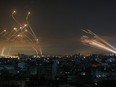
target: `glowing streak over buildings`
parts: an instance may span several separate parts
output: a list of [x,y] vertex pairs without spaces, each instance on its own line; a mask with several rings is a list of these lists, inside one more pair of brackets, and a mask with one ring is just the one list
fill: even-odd
[[1,56],[4,56],[4,52],[5,48],[3,47],[1,54]]
[[12,34],[11,35],[8,39],[9,42],[10,38],[11,40],[13,36],[14,37],[17,33],[18,32],[19,32],[20,29],[18,29],[18,30]]
[[3,30],[0,34],[1,35],[5,33],[6,31],[7,30]]
[[34,47],[32,47],[35,51],[37,55],[38,53],[37,49],[33,46]]
[[11,44],[9,47],[7,56],[10,56],[11,46]]
[[8,34],[8,37],[13,36],[11,35],[15,32],[13,31],[17,31],[17,28],[14,27],[12,31]]
[[91,45],[90,46],[102,49],[116,54],[116,49],[111,45],[107,42],[94,33],[92,31],[88,30],[87,31],[83,30],[81,30],[88,34],[92,35],[93,36],[94,34],[94,37],[90,38],[89,36],[83,35],[81,38],[81,42],[82,42],[87,45]]
[[12,17],[14,20],[18,25],[23,26],[15,19],[14,15],[16,12],[17,11],[13,11],[12,16]]
[[37,38],[37,36],[35,34],[28,21],[28,18],[30,14],[30,13],[29,11],[26,17],[26,20],[29,27],[35,38],[36,40]]
[[107,45],[111,48],[115,50],[116,52],[116,48],[115,48],[110,44],[100,37],[96,34],[90,30],[88,29],[86,30],[82,29],[83,32],[84,30],[84,32],[93,36],[95,36],[93,37],[99,40],[103,42],[102,43],[106,44]]
[[[5,36],[7,40],[9,43],[7,48],[9,51],[8,50],[8,55],[9,55],[11,50],[11,46],[10,42],[17,41],[26,42],[26,45],[28,40],[28,44],[30,45],[30,47],[36,52],[37,56],[39,52],[42,57],[42,50],[39,44],[39,41],[35,33],[34,32],[34,31],[30,25],[28,21],[28,20],[30,13],[29,11],[26,17],[26,23],[28,24],[22,24],[17,20],[16,19],[14,16],[14,14],[17,12],[15,11],[12,12],[12,17],[15,22],[19,25],[19,28],[13,28],[13,30],[12,30]],[[1,32],[0,35],[6,32],[6,30],[5,30]],[[4,50],[3,48],[2,53]]]
[[[42,57],[42,54],[43,56],[42,50],[38,42],[38,39],[32,28],[29,23],[28,20],[30,13],[29,11],[26,17],[26,19],[27,25],[28,25],[30,30],[32,31],[30,32],[29,32],[35,39],[37,47],[38,49],[39,47],[39,51]],[[32,33],[31,34],[31,32],[32,32]]]

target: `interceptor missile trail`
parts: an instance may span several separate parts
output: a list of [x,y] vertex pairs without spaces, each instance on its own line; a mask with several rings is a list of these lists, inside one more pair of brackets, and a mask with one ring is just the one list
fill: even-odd
[[[35,46],[34,48],[34,44],[35,45],[32,39],[25,34],[24,34],[26,38],[30,40],[32,43],[31,47],[34,51],[35,49],[35,51],[38,56],[38,52]],[[41,52],[40,53],[41,55]]]
[[36,48],[34,47],[32,47],[35,51],[38,56],[38,52]]
[[82,31],[88,34],[91,34],[89,32],[83,29],[81,29]]
[[[30,25],[28,21],[28,18],[30,14],[30,13],[29,11],[26,17],[27,24],[29,27],[31,31],[31,32],[29,32],[33,37],[34,35],[35,40],[37,44],[38,45],[38,39],[36,35]],[[40,46],[37,47],[39,48],[39,51],[42,57],[43,54],[42,53],[42,48],[41,50]],[[32,34],[30,33],[32,32]]]
[[35,37],[27,28],[27,32],[35,39]]
[[28,18],[30,14],[30,13],[29,11],[26,17],[26,20],[29,27],[31,31],[35,38],[36,41],[37,37],[35,34],[28,21]]
[[14,16],[14,15],[16,12],[17,11],[13,11],[12,16],[13,20],[19,25],[22,27],[22,25],[18,22]]
[[10,32],[8,36],[12,36],[10,35],[15,31],[17,31],[17,28],[14,27],[12,31]]
[[4,34],[6,31],[7,30],[2,30],[4,31],[0,32],[0,35]]
[[91,32],[91,30],[90,32],[87,28],[87,30],[81,29],[82,31],[88,34],[93,35]]
[[[8,43],[8,46],[7,47],[3,46],[2,51],[1,49],[1,54],[0,54],[1,56],[5,54],[4,53],[7,55],[9,55],[13,53],[14,52],[12,47],[18,46],[20,49],[20,46],[29,46],[33,52],[37,54],[38,55],[43,56],[41,47],[39,43],[39,40],[36,34],[29,23],[29,19],[28,21],[30,14],[30,13],[29,11],[25,18],[25,20],[26,24],[22,24],[19,19],[18,21],[16,16],[16,14],[15,16],[16,11],[14,11],[11,13],[11,18],[12,16],[13,20],[19,27],[11,29],[10,31],[6,32],[6,30],[1,30],[0,34],[1,36],[0,40],[1,39],[7,41]],[[5,44],[3,45],[6,45],[7,43]]]
[[[21,37],[17,37],[17,35],[23,35],[23,39],[27,39],[31,42],[31,47],[36,53],[38,56],[38,50],[42,56],[42,52],[41,51],[37,46],[32,39],[25,34],[25,31],[19,33],[15,36],[14,40]],[[25,40],[23,40],[23,41],[24,41]]]
[[10,33],[8,32],[7,32],[2,35],[5,37]]
[[88,28],[87,31],[83,29],[81,30],[88,34],[95,36],[93,37],[101,41],[105,44],[110,47],[116,51],[116,48],[115,48],[110,44],[104,40],[96,34],[90,30]]
[[5,48],[3,47],[1,54],[1,56],[4,56],[4,52]]
[[11,35],[8,39],[8,41],[19,32],[20,29],[19,29]]
[[[11,31],[11,33],[9,34],[11,36],[8,38],[8,40],[12,39],[14,37],[18,34],[22,32],[25,32],[23,30],[26,27],[25,25],[23,27],[20,27],[19,29],[15,28]],[[13,30],[15,31],[13,34]],[[20,32],[18,33],[18,32]],[[10,34],[11,34],[11,35]]]
[[42,49],[41,50],[40,46],[38,46],[39,50],[41,56],[43,56]]
[[[13,43],[12,44],[13,40],[15,42],[19,41],[20,42],[18,43],[23,42],[23,46],[25,44],[29,43],[28,44],[32,49],[33,50],[35,51],[37,55],[41,55],[42,57],[42,50],[40,46],[38,38],[35,33],[31,26],[30,25],[28,20],[30,13],[29,11],[28,14],[27,13],[25,20],[26,18],[25,22],[26,20],[26,24],[24,24],[24,25],[17,20],[15,16],[16,11],[14,11],[11,13],[13,20],[14,20],[17,25],[18,23],[19,28],[14,28],[9,32],[6,34],[6,30],[5,30],[1,32],[0,31],[0,35],[3,35],[4,33],[5,38],[9,43],[7,49],[8,47],[7,55],[11,54],[12,49],[11,48],[11,47]],[[1,56],[3,53],[5,48],[3,48],[2,51]],[[22,45],[22,44],[19,44],[17,45]]]

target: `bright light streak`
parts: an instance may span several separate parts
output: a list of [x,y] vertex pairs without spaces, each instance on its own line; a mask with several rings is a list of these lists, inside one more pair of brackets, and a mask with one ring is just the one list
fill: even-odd
[[20,29],[23,29],[21,26]]
[[17,28],[14,27],[13,30],[17,31]]
[[[15,22],[19,25],[19,28],[14,28],[9,32],[6,32],[6,30],[2,30],[4,31],[0,32],[0,36],[1,35],[5,34],[6,35],[5,37],[9,43],[8,48],[7,46],[8,52],[8,56],[10,52],[11,54],[12,52],[10,51],[12,51],[10,42],[11,44],[13,41],[26,42],[26,45],[28,43],[32,49],[36,52],[37,56],[38,54],[42,56],[44,56],[42,54],[42,50],[40,46],[39,45],[39,40],[36,35],[34,31],[31,27],[28,21],[28,18],[30,14],[30,13],[29,11],[26,17],[26,24],[23,24],[18,21],[15,17],[16,10],[15,12],[15,9],[12,13],[12,17]],[[5,48],[3,48],[2,51],[1,56],[3,53]],[[7,36],[6,34],[7,33]]]
[[30,13],[31,12],[28,12],[28,16]]
[[3,36],[5,36],[7,39],[6,35],[7,36],[9,32],[5,32]]
[[16,13],[16,11],[13,11],[12,16],[13,20],[20,26],[23,26],[19,23],[21,22],[18,22],[14,16],[14,13]]
[[15,9],[13,12],[14,13],[16,13]]
[[110,44],[100,37],[95,33],[88,29],[86,30],[82,29],[83,32],[84,30],[84,32],[93,36],[95,36],[93,37],[99,40],[103,42],[102,43],[106,44],[107,45],[111,48],[115,50],[116,52],[116,48],[115,48]]
[[115,51],[101,43],[96,41],[93,41],[90,43],[89,44],[103,49],[113,53],[116,53],[116,51]]
[[8,53],[7,56],[10,56],[11,46],[9,45]]
[[28,21],[28,18],[30,13],[29,11],[26,17],[27,24],[29,27],[31,31],[35,38],[35,41],[37,37],[33,30]]
[[6,32],[6,30],[3,31]]
[[29,35],[30,34],[35,40],[35,36],[31,33],[33,32],[30,32],[28,29],[27,31]]
[[18,37],[20,37],[19,33],[17,36]]
[[9,42],[12,38],[13,37],[16,35],[19,30],[18,30],[12,34],[8,39]]
[[116,51],[116,48],[115,48],[103,39],[96,34],[90,30],[88,28],[88,30],[91,34],[95,35],[94,38],[96,38],[106,44],[110,47]]
[[35,51],[38,56],[38,52],[36,48],[32,46],[32,47]]
[[29,30],[25,29],[25,33],[26,32]]
[[3,47],[1,54],[1,56],[4,56],[4,52],[5,48]]
[[4,31],[0,32],[0,35],[4,34],[6,31],[7,30],[2,30]]
[[27,27],[27,24],[24,24],[24,27]]
[[91,38],[87,36],[82,36],[81,38],[81,42],[85,43],[83,44],[89,45],[93,47],[95,47],[108,51],[116,54],[116,51],[109,46],[110,45],[105,44],[102,42],[101,42],[98,40],[94,38]]

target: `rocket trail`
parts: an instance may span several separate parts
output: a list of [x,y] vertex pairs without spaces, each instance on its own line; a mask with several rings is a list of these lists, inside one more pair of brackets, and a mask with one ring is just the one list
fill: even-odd
[[116,54],[116,48],[115,48],[107,42],[100,37],[96,34],[92,32],[92,31],[88,29],[87,31],[85,30],[81,30],[84,32],[93,36],[95,37],[90,38],[89,36],[85,36],[85,35],[81,37],[81,42],[87,45],[91,45],[90,46],[102,49]]
[[11,38],[12,40],[12,36],[13,37],[18,33],[20,29],[19,29],[11,35],[8,39],[8,42]]
[[96,34],[92,32],[92,31],[88,29],[88,31],[92,33],[92,34],[96,36],[93,36],[98,39],[109,46],[110,47],[116,51],[116,48],[115,48],[107,42],[100,37]]
[[36,48],[34,47],[32,47],[35,51],[38,56],[38,52]]
[[[13,41],[18,41],[20,43],[21,42],[26,42],[23,44],[27,44],[28,42],[28,44],[32,49],[33,50],[35,51],[37,55],[41,55],[42,57],[42,50],[39,43],[38,38],[35,33],[31,26],[30,25],[28,21],[30,12],[27,13],[29,14],[27,14],[25,19],[27,20],[25,20],[27,24],[24,24],[24,25],[18,21],[15,17],[16,10],[15,12],[14,10],[12,14],[11,14],[13,19],[15,22],[15,23],[19,25],[19,28],[12,28],[14,29],[8,32],[5,31],[7,30],[2,30],[4,31],[0,32],[0,35],[5,37],[6,41],[9,43],[7,47],[7,51],[8,49],[7,54],[8,55],[10,55],[12,50],[13,45],[12,47],[13,42],[12,44]],[[1,56],[2,54],[3,56],[6,49],[4,47],[1,52]],[[19,45],[21,44],[17,44]]]
[[[32,36],[34,36],[36,42],[37,42],[37,45],[38,45],[38,39],[32,28],[31,27],[28,21],[28,18],[30,14],[30,12],[28,12],[27,16],[26,16],[26,20],[29,27],[30,28],[31,32],[29,32]],[[42,54],[42,50],[40,46],[37,46],[39,48],[39,51],[42,57],[43,54]],[[31,33],[32,32],[32,33]]]
[[0,34],[1,35],[5,33],[6,31],[3,30]]
[[36,41],[37,37],[35,34],[28,21],[28,18],[30,14],[30,13],[29,11],[26,17],[26,20],[29,27],[31,31],[35,38]]
[[3,47],[1,54],[1,56],[4,56],[5,47]]
[[88,39],[90,38],[86,36],[87,37],[83,36],[81,38],[82,42],[86,44],[87,45],[88,45],[99,48],[105,50],[110,51],[108,52],[116,53],[116,51],[108,47],[102,43],[97,41],[97,40],[92,39]]
[[19,22],[15,19],[14,15],[16,12],[17,11],[13,11],[12,16],[13,20],[19,25],[22,27],[23,26],[19,23],[21,22]]
[[84,30],[84,32],[93,36],[95,36],[93,37],[99,40],[103,43],[105,44],[116,51],[116,48],[115,48],[110,44],[100,37],[96,34],[90,30],[89,29],[85,30],[82,29],[83,32]]

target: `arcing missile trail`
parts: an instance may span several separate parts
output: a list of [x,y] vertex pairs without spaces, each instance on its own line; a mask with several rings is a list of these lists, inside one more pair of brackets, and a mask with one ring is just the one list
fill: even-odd
[[21,28],[23,26],[15,19],[14,15],[16,12],[17,11],[13,11],[12,16],[13,20],[19,25],[20,25]]
[[[28,18],[30,14],[30,12],[28,12],[27,16],[26,16],[26,22],[27,22],[27,24],[29,26],[29,29],[31,30],[31,32],[29,31],[28,32],[33,36],[34,36],[35,39],[36,45],[39,50],[39,52],[40,52],[41,56],[43,55],[42,50],[38,42],[38,39],[32,28],[30,25],[28,21]],[[31,32],[33,32],[31,33]]]
[[88,31],[85,30],[81,30],[88,34],[92,35],[94,37],[90,38],[89,36],[82,36],[81,38],[81,42],[87,45],[88,45],[98,48],[111,52],[116,54],[116,49],[111,45],[100,37],[96,34],[91,31],[92,30],[86,30]]
[[5,33],[6,31],[7,30],[3,30],[0,34],[1,35]]
[[5,48],[3,47],[2,51],[0,56],[4,56],[4,52]]
[[91,39],[87,36],[83,36],[82,35],[81,40],[84,44],[89,45],[93,47],[98,48],[109,51],[113,53],[116,53],[116,51],[110,48],[104,44],[100,42],[95,39]]
[[35,38],[36,39],[37,38],[35,34],[28,21],[28,18],[30,14],[30,13],[29,11],[26,17],[26,20],[29,27],[31,31]]
[[[95,36],[93,37],[101,41],[105,44],[107,45],[116,51],[116,48],[115,48],[107,42],[100,37],[96,34],[90,30],[88,29],[86,32],[87,33],[88,31],[88,34]],[[85,32],[85,30],[83,31]]]
[[[17,20],[16,19],[14,16],[14,14],[17,12],[15,11],[12,12],[12,17],[15,22],[19,25],[19,28],[13,28],[13,30],[11,30],[6,36],[5,34],[6,39],[9,43],[9,45],[6,49],[10,50],[9,51],[8,56],[11,50],[11,48],[10,44],[11,46],[10,42],[13,41],[11,42],[15,41],[19,41],[26,42],[26,45],[28,40],[28,44],[32,44],[30,46],[36,53],[38,56],[40,54],[42,57],[43,53],[42,55],[42,50],[39,44],[38,39],[35,33],[34,32],[34,31],[31,27],[28,21],[28,20],[30,13],[29,11],[26,17],[26,22],[27,24],[22,25],[24,24],[22,24]],[[6,31],[7,30],[5,30],[1,32],[0,35],[4,34]],[[5,50],[3,47],[1,55],[3,55]]]

